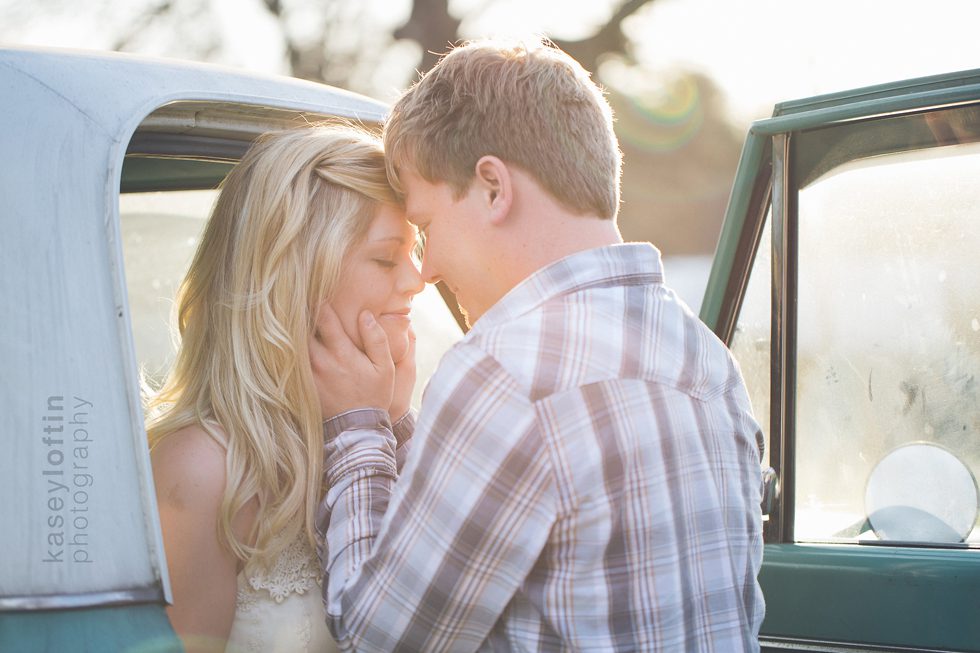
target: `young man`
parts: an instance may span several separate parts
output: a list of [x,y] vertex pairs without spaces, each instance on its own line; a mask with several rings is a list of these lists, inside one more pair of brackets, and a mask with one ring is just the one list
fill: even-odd
[[426,390],[407,461],[398,475],[395,451],[411,429],[404,420],[393,435],[386,410],[412,373],[393,369],[379,325],[366,313],[360,327],[366,355],[355,349],[326,308],[310,352],[326,420],[325,481],[328,491],[318,515],[327,617],[338,640],[358,650],[754,651],[765,606],[756,579],[762,555],[758,431],[737,366],[726,349],[663,283],[659,253],[649,244],[623,244],[616,225],[621,158],[607,101],[579,65],[558,49],[483,42],[455,49],[398,101],[384,130],[390,178],[405,199],[407,216],[426,238],[421,273],[427,282],[443,281],[455,294],[473,329],[444,357]]

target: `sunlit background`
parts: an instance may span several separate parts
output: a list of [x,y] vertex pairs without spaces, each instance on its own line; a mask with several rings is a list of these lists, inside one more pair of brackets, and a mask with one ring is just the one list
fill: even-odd
[[667,257],[667,279],[694,308],[698,308],[745,132],[752,121],[769,115],[775,102],[924,75],[980,67],[980,3],[975,0],[891,1],[847,0],[501,0],[145,0],[0,0],[0,44],[113,50],[218,63],[259,71],[315,79],[390,101],[454,41],[481,36],[550,37],[589,68],[609,91],[626,160],[621,226],[627,239],[652,241]]

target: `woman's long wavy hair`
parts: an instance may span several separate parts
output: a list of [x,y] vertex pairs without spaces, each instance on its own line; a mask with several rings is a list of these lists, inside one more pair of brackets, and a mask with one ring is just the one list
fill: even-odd
[[[381,203],[397,201],[386,178],[383,151],[378,137],[350,125],[329,125],[270,133],[260,137],[225,179],[201,241],[177,297],[177,324],[181,342],[174,366],[162,388],[149,400],[147,431],[151,448],[170,434],[191,425],[200,425],[226,449],[226,485],[217,526],[219,538],[243,564],[268,567],[278,554],[304,530],[311,546],[314,542],[313,519],[321,491],[322,418],[308,355],[308,345],[320,303],[330,298],[338,282],[345,254],[364,236]],[[248,542],[235,537],[231,520],[253,496],[258,498],[258,513]]]

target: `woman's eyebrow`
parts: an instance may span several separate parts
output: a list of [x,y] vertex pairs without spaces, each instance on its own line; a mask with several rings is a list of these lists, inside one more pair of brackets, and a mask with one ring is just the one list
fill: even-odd
[[401,236],[393,236],[385,236],[373,239],[369,242],[378,243],[382,243],[390,241],[394,241],[400,244],[406,244],[406,239]]

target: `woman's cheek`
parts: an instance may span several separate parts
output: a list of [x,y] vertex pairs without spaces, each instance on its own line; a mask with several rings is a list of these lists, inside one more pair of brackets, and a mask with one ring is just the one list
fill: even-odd
[[347,303],[334,301],[331,305],[335,312],[345,333],[357,348],[363,351],[363,343],[360,336],[358,325],[358,318],[360,311]]

